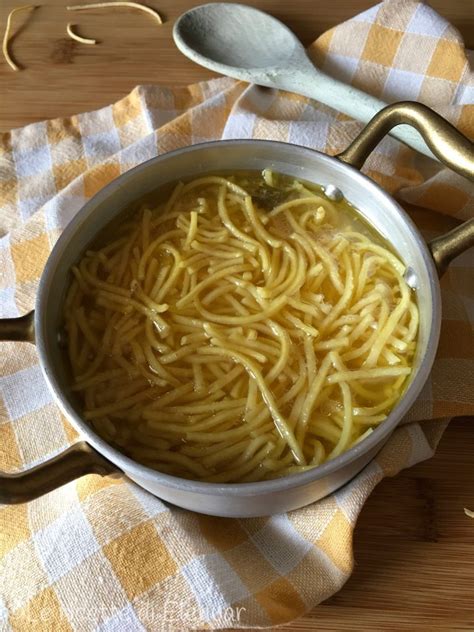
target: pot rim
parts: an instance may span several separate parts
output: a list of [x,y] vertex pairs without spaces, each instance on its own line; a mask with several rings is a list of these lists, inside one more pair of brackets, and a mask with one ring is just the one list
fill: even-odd
[[[212,495],[253,496],[265,493],[280,492],[307,485],[343,468],[385,440],[393,431],[415,401],[427,380],[433,364],[438,345],[441,322],[441,305],[439,281],[434,263],[426,243],[412,220],[399,204],[375,182],[350,165],[314,149],[280,141],[251,139],[213,141],[186,146],[149,159],[120,175],[87,201],[68,224],[55,244],[49,256],[39,284],[36,301],[35,318],[36,343],[42,371],[56,402],[72,424],[88,443],[126,474],[130,473],[143,480],[153,480],[169,488]],[[54,371],[49,363],[44,331],[43,313],[47,305],[47,289],[49,277],[61,259],[61,253],[70,242],[86,217],[118,188],[124,188],[142,170],[184,153],[199,151],[209,146],[250,145],[267,145],[272,147],[291,146],[291,151],[318,155],[318,159],[350,170],[362,186],[384,196],[395,208],[403,221],[407,231],[411,232],[421,251],[423,261],[429,272],[432,316],[425,354],[415,375],[400,401],[383,422],[365,439],[340,455],[310,470],[265,481],[242,483],[213,483],[182,478],[157,471],[138,462],[125,455],[100,437],[86,421],[76,412],[57,382]]]

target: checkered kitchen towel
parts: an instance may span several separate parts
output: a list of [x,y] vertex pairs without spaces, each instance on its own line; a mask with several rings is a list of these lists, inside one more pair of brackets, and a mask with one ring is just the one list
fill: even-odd
[[[341,491],[304,509],[269,518],[236,520],[207,517],[168,506],[127,481],[87,476],[27,505],[0,508],[0,629],[5,630],[104,631],[181,630],[198,627],[269,626],[294,619],[340,589],[353,569],[352,537],[357,517],[369,493],[381,479],[432,455],[449,416],[474,414],[472,332],[474,305],[472,294],[474,266],[473,256],[466,253],[455,262],[443,280],[444,322],[440,348],[432,376],[407,421],[395,433],[378,457]],[[50,249],[65,225],[88,198],[121,173],[152,156],[192,143],[220,138],[269,138],[305,145],[332,154],[346,147],[362,125],[314,101],[222,79],[183,88],[138,87],[122,101],[95,112],[36,124],[3,135],[0,140],[0,308],[2,316],[15,316],[32,308],[39,278]],[[430,105],[472,137],[474,130],[474,79],[458,32],[425,4],[404,0],[393,0],[377,6],[321,36],[310,49],[323,69],[386,100],[417,99]],[[30,467],[58,453],[77,436],[58,411],[43,381],[34,348],[27,344],[1,343],[0,468],[8,472]],[[399,198],[461,219],[473,216],[474,199],[466,181],[390,138],[382,142],[363,170]],[[441,215],[433,213],[423,227],[430,238],[444,222]]]

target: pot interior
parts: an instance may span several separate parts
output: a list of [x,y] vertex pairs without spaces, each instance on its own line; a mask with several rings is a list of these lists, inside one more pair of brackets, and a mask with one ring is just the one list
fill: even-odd
[[[84,206],[67,227],[52,252],[42,278],[38,295],[36,318],[37,342],[44,373],[60,405],[80,432],[98,449],[116,463],[124,467],[131,462],[100,439],[81,418],[78,404],[69,388],[69,366],[58,340],[58,334],[61,330],[63,301],[70,282],[69,269],[108,224],[145,196],[172,183],[212,172],[229,173],[233,171],[260,171],[266,168],[320,185],[333,185],[340,189],[346,198],[397,252],[409,269],[409,283],[415,289],[420,313],[420,325],[414,367],[405,395],[386,420],[363,442],[335,459],[315,469],[322,470],[338,467],[362,450],[368,450],[391,432],[413,403],[427,379],[434,357],[439,335],[440,313],[439,287],[434,266],[427,247],[403,209],[377,185],[355,169],[336,159],[305,148],[278,142],[241,140],[243,141],[221,141],[187,147],[151,160],[127,172],[102,190]],[[141,465],[140,469],[151,471]]]

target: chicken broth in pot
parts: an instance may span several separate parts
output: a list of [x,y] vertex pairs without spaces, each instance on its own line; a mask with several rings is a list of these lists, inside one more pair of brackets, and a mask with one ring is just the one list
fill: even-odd
[[97,433],[123,453],[152,468],[186,478],[223,483],[265,480],[312,468],[344,452],[372,432],[386,417],[402,395],[415,353],[418,313],[414,295],[403,278],[405,266],[400,259],[342,196],[325,194],[324,188],[267,170],[260,173],[212,174],[158,192],[105,230],[72,270],[73,278],[64,306],[64,320],[74,391],[79,395],[84,417]]

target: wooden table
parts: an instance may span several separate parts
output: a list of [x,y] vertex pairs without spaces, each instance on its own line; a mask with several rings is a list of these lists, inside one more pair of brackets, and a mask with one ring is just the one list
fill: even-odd
[[[37,0],[37,4],[42,6],[31,13],[21,13],[15,16],[16,32],[11,48],[18,64],[25,68],[22,72],[13,72],[4,61],[0,61],[0,132],[35,121],[86,111],[109,104],[123,96],[137,84],[185,84],[209,78],[214,75],[188,61],[174,46],[171,35],[174,22],[182,12],[208,0],[150,0],[149,4],[159,10],[165,23],[160,27],[154,25],[152,18],[140,12],[123,9],[74,13],[65,10],[66,5],[84,3],[88,0]],[[286,22],[298,35],[305,44],[309,44],[320,33],[374,4],[377,0],[254,0],[248,2],[244,4],[251,4],[269,12]],[[460,31],[469,47],[474,49],[474,0],[431,0],[430,4],[453,23]],[[65,33],[67,21],[79,25],[81,35],[98,39],[101,43],[97,46],[85,46],[72,41]],[[3,30],[8,12],[13,8],[33,0],[1,0],[0,5],[0,24]]]
[[[451,423],[435,458],[380,484],[363,509],[355,535],[356,572],[339,593],[298,621],[282,629],[288,630],[395,630],[412,630],[417,626],[422,630],[474,630],[474,521],[463,514],[463,506],[474,508],[474,422],[467,419]],[[162,27],[155,26],[146,15],[124,10],[72,14],[65,10],[66,0],[48,0],[48,4],[32,13],[18,16],[19,29],[12,45],[16,61],[26,69],[14,74],[5,63],[0,63],[0,132],[38,120],[90,110],[108,104],[121,97],[139,83],[184,84],[212,77],[210,73],[192,64],[175,49],[170,35],[174,21],[185,10],[201,2],[186,0],[154,0],[149,4],[160,10],[165,22]],[[373,0],[255,0],[251,3],[283,19],[307,45],[321,32],[373,4]],[[474,0],[430,0],[430,4],[453,23],[461,32],[468,46],[474,48]],[[81,34],[99,39],[102,45],[96,47],[77,45],[65,36],[65,25],[69,20],[79,25]],[[21,3],[4,0],[0,9],[0,24],[4,24],[8,11]]]

